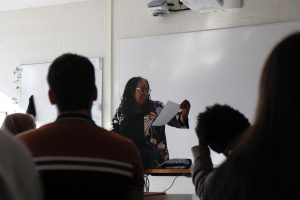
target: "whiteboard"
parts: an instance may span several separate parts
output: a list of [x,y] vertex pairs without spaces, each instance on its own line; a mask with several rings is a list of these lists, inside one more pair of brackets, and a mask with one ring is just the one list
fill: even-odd
[[[47,78],[48,69],[51,63],[35,63],[31,64],[25,64],[21,65],[20,95],[20,107],[26,111],[29,101],[30,96],[33,94],[36,111],[36,122],[38,126],[40,126],[55,120],[57,116],[57,111],[55,105],[51,105],[51,104],[48,98],[48,91],[49,89],[46,76]],[[92,117],[96,124],[101,125],[102,119],[102,111],[101,107],[102,103],[102,59],[98,58],[89,59],[95,67],[95,71],[96,85],[98,89],[98,99],[93,102],[92,113]]]
[[[190,130],[172,128],[166,125],[167,140],[170,158],[192,158],[191,147],[197,144],[198,140],[195,134],[196,118],[199,113],[204,111],[206,106],[216,103],[227,104],[241,111],[252,122],[254,117],[258,95],[258,86],[262,67],[268,55],[275,44],[285,36],[300,29],[300,21],[292,22],[224,29],[156,36],[125,39],[120,40],[119,95],[120,98],[126,83],[132,76],[141,76],[149,80],[150,86],[152,90],[151,98],[162,101],[165,103],[169,100],[180,103],[187,98],[191,103],[191,109],[189,117],[190,121]],[[223,161],[224,157],[221,155],[212,153],[213,164],[218,165]]]

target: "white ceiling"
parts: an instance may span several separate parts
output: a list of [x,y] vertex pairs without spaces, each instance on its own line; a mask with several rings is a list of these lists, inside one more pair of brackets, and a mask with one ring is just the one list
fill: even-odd
[[0,11],[4,11],[21,9],[37,7],[52,6],[52,5],[65,4],[79,2],[90,1],[92,0],[0,0]]

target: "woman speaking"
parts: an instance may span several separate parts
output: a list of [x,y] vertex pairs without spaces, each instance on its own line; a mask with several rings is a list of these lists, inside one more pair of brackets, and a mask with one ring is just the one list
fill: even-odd
[[[163,162],[169,159],[169,156],[165,132],[165,126],[152,126],[152,124],[158,116],[164,105],[159,101],[155,101],[151,100],[150,95],[151,90],[148,81],[141,77],[133,77],[127,82],[121,100],[121,102],[112,120],[113,131],[122,135],[132,140],[136,145],[140,152],[145,168],[156,168]],[[188,100],[184,100],[180,106],[180,110],[168,124],[169,125],[178,128],[189,128],[188,121],[188,116],[190,108],[190,104]]]

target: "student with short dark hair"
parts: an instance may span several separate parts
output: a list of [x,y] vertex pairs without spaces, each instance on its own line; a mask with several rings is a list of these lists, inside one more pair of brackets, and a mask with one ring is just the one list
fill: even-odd
[[260,82],[258,103],[257,107],[255,120],[252,128],[245,133],[227,161],[221,165],[215,173],[210,186],[207,191],[209,200],[264,200],[268,199],[277,200],[299,200],[299,139],[300,109],[299,84],[300,64],[300,33],[296,33],[287,37],[277,44],[268,57],[263,69]]
[[[93,101],[97,99],[97,89],[95,83],[95,74],[93,65],[87,58],[79,55],[69,53],[58,56],[50,66],[47,78],[50,87],[49,94],[49,98],[51,103],[56,105],[58,110],[58,116],[56,120],[33,131],[26,132],[18,136],[21,141],[26,144],[31,151],[38,167],[43,168],[42,164],[46,164],[45,160],[47,160],[48,164],[55,163],[61,164],[53,166],[70,166],[74,169],[83,168],[87,170],[91,169],[116,174],[123,175],[129,178],[129,183],[124,187],[129,191],[128,196],[123,196],[122,199],[143,199],[143,188],[144,184],[142,163],[138,151],[132,141],[121,136],[114,134],[96,125],[91,116],[91,110]],[[105,194],[100,185],[94,185],[98,191],[97,195],[104,197]],[[122,195],[119,191],[114,191],[116,195]],[[73,199],[81,198],[74,195]],[[84,183],[80,183],[84,185],[81,190],[85,190]],[[104,182],[100,178],[98,183]],[[117,186],[117,180],[113,184]],[[109,183],[101,183],[104,185]]]
[[49,93],[49,97],[52,104],[55,104],[60,112],[69,112],[86,110],[87,113],[92,107],[92,103],[97,97],[97,89],[95,83],[95,73],[94,68],[91,62],[86,58],[78,55],[70,54],[65,54],[55,59],[49,68],[47,79],[50,88]]
[[193,183],[194,183],[197,195],[202,199],[206,199],[206,188],[210,183],[210,177],[213,176],[213,164],[210,155],[210,149],[218,153],[221,153],[228,157],[232,149],[240,138],[242,134],[250,125],[249,121],[242,113],[226,104],[222,105],[218,104],[214,104],[214,105],[206,107],[206,110],[198,115],[197,122],[195,130],[199,140],[199,145],[193,147],[192,150],[194,157],[194,164],[192,170]]

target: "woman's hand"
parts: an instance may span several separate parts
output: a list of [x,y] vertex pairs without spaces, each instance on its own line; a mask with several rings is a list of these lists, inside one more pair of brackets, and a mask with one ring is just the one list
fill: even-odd
[[186,122],[188,118],[188,116],[190,109],[191,105],[189,101],[188,100],[184,100],[180,105],[182,120],[183,118],[184,122]]

